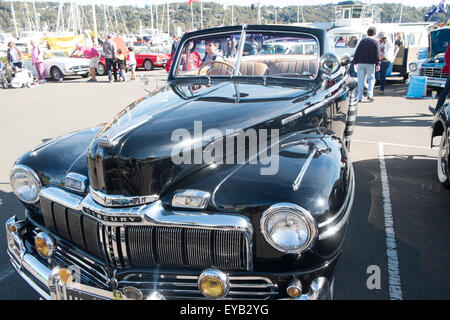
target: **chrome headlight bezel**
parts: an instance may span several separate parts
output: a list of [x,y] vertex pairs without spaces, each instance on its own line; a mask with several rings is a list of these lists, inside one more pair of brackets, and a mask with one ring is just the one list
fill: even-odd
[[[42,184],[38,176],[35,171],[28,167],[24,165],[15,165],[12,169],[10,175],[10,183],[13,191],[16,196],[22,201],[28,204],[36,204],[39,200],[39,194],[42,189]],[[17,172],[21,172],[28,176],[29,179],[35,183],[37,191],[36,196],[31,199],[25,199],[22,194],[19,193],[14,186],[14,177]]]
[[327,75],[332,75],[336,73],[341,67],[341,63],[339,58],[335,53],[331,52],[327,52],[320,58],[319,63],[319,70],[323,73]]
[[[297,205],[290,203],[278,203],[268,208],[263,214],[261,218],[260,223],[261,232],[267,242],[275,249],[284,253],[291,254],[299,254],[311,248],[314,244],[317,238],[318,234],[318,229],[315,220],[311,214],[305,209]],[[294,249],[284,248],[275,243],[269,234],[267,226],[270,220],[275,214],[283,212],[283,211],[287,211],[297,219],[301,219],[306,226],[308,231],[308,235],[307,239],[303,245],[299,247]]]
[[409,64],[409,68],[410,72],[416,72],[419,68],[417,63],[415,62],[413,62]]

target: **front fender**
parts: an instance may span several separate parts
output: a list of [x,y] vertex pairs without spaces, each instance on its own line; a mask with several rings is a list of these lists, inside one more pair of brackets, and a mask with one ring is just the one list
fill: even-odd
[[444,133],[446,129],[450,127],[450,122],[449,115],[448,117],[450,107],[450,103],[448,103],[443,106],[435,116],[432,127],[431,141],[430,142],[431,147],[433,147],[433,138],[437,136],[441,136]]

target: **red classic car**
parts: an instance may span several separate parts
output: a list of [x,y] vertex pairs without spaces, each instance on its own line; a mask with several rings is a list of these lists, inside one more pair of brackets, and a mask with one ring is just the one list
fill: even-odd
[[171,56],[169,54],[161,53],[154,53],[149,51],[148,47],[135,47],[134,50],[137,64],[136,69],[142,68],[148,71],[152,70],[156,67],[164,68],[165,64]]

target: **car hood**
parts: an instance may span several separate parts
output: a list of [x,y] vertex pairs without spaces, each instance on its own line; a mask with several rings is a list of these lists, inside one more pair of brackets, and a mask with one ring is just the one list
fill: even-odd
[[[138,196],[160,194],[175,183],[206,166],[202,160],[194,159],[194,155],[202,152],[211,142],[231,134],[231,130],[264,129],[280,128],[281,119],[298,111],[302,104],[308,105],[308,101],[312,88],[298,88],[279,86],[265,86],[258,84],[237,84],[233,82],[224,82],[207,87],[175,85],[168,86],[133,103],[120,113],[103,129],[93,141],[88,151],[88,164],[91,187],[111,195]],[[192,156],[192,164],[175,164],[171,157],[172,153],[180,153],[180,150]]]
[[59,63],[65,65],[71,66],[86,65],[86,67],[89,63],[89,60],[87,59],[79,58],[59,57],[56,57],[45,60],[54,63]]
[[445,55],[444,53],[440,53],[428,59],[423,62],[422,67],[432,67],[441,66],[445,65]]

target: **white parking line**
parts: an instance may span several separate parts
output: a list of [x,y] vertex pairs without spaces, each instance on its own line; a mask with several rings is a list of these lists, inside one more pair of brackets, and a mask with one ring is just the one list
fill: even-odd
[[433,149],[437,149],[437,147],[432,148],[430,147],[423,146],[409,145],[392,143],[382,142],[377,142],[362,140],[352,139],[352,142],[366,143],[371,144],[377,144],[377,145],[381,144],[389,146],[402,147],[407,148],[426,149],[428,150]]
[[384,153],[384,143],[378,143],[378,156],[380,165],[380,169],[382,189],[384,213],[385,229],[388,265],[389,281],[389,292],[391,300],[402,300],[402,292],[398,257],[397,252],[397,248],[392,211],[392,207],[390,197],[389,183],[385,160]]
[[0,273],[0,283],[6,279],[10,276],[15,273],[15,270],[11,268],[9,268],[5,270]]

